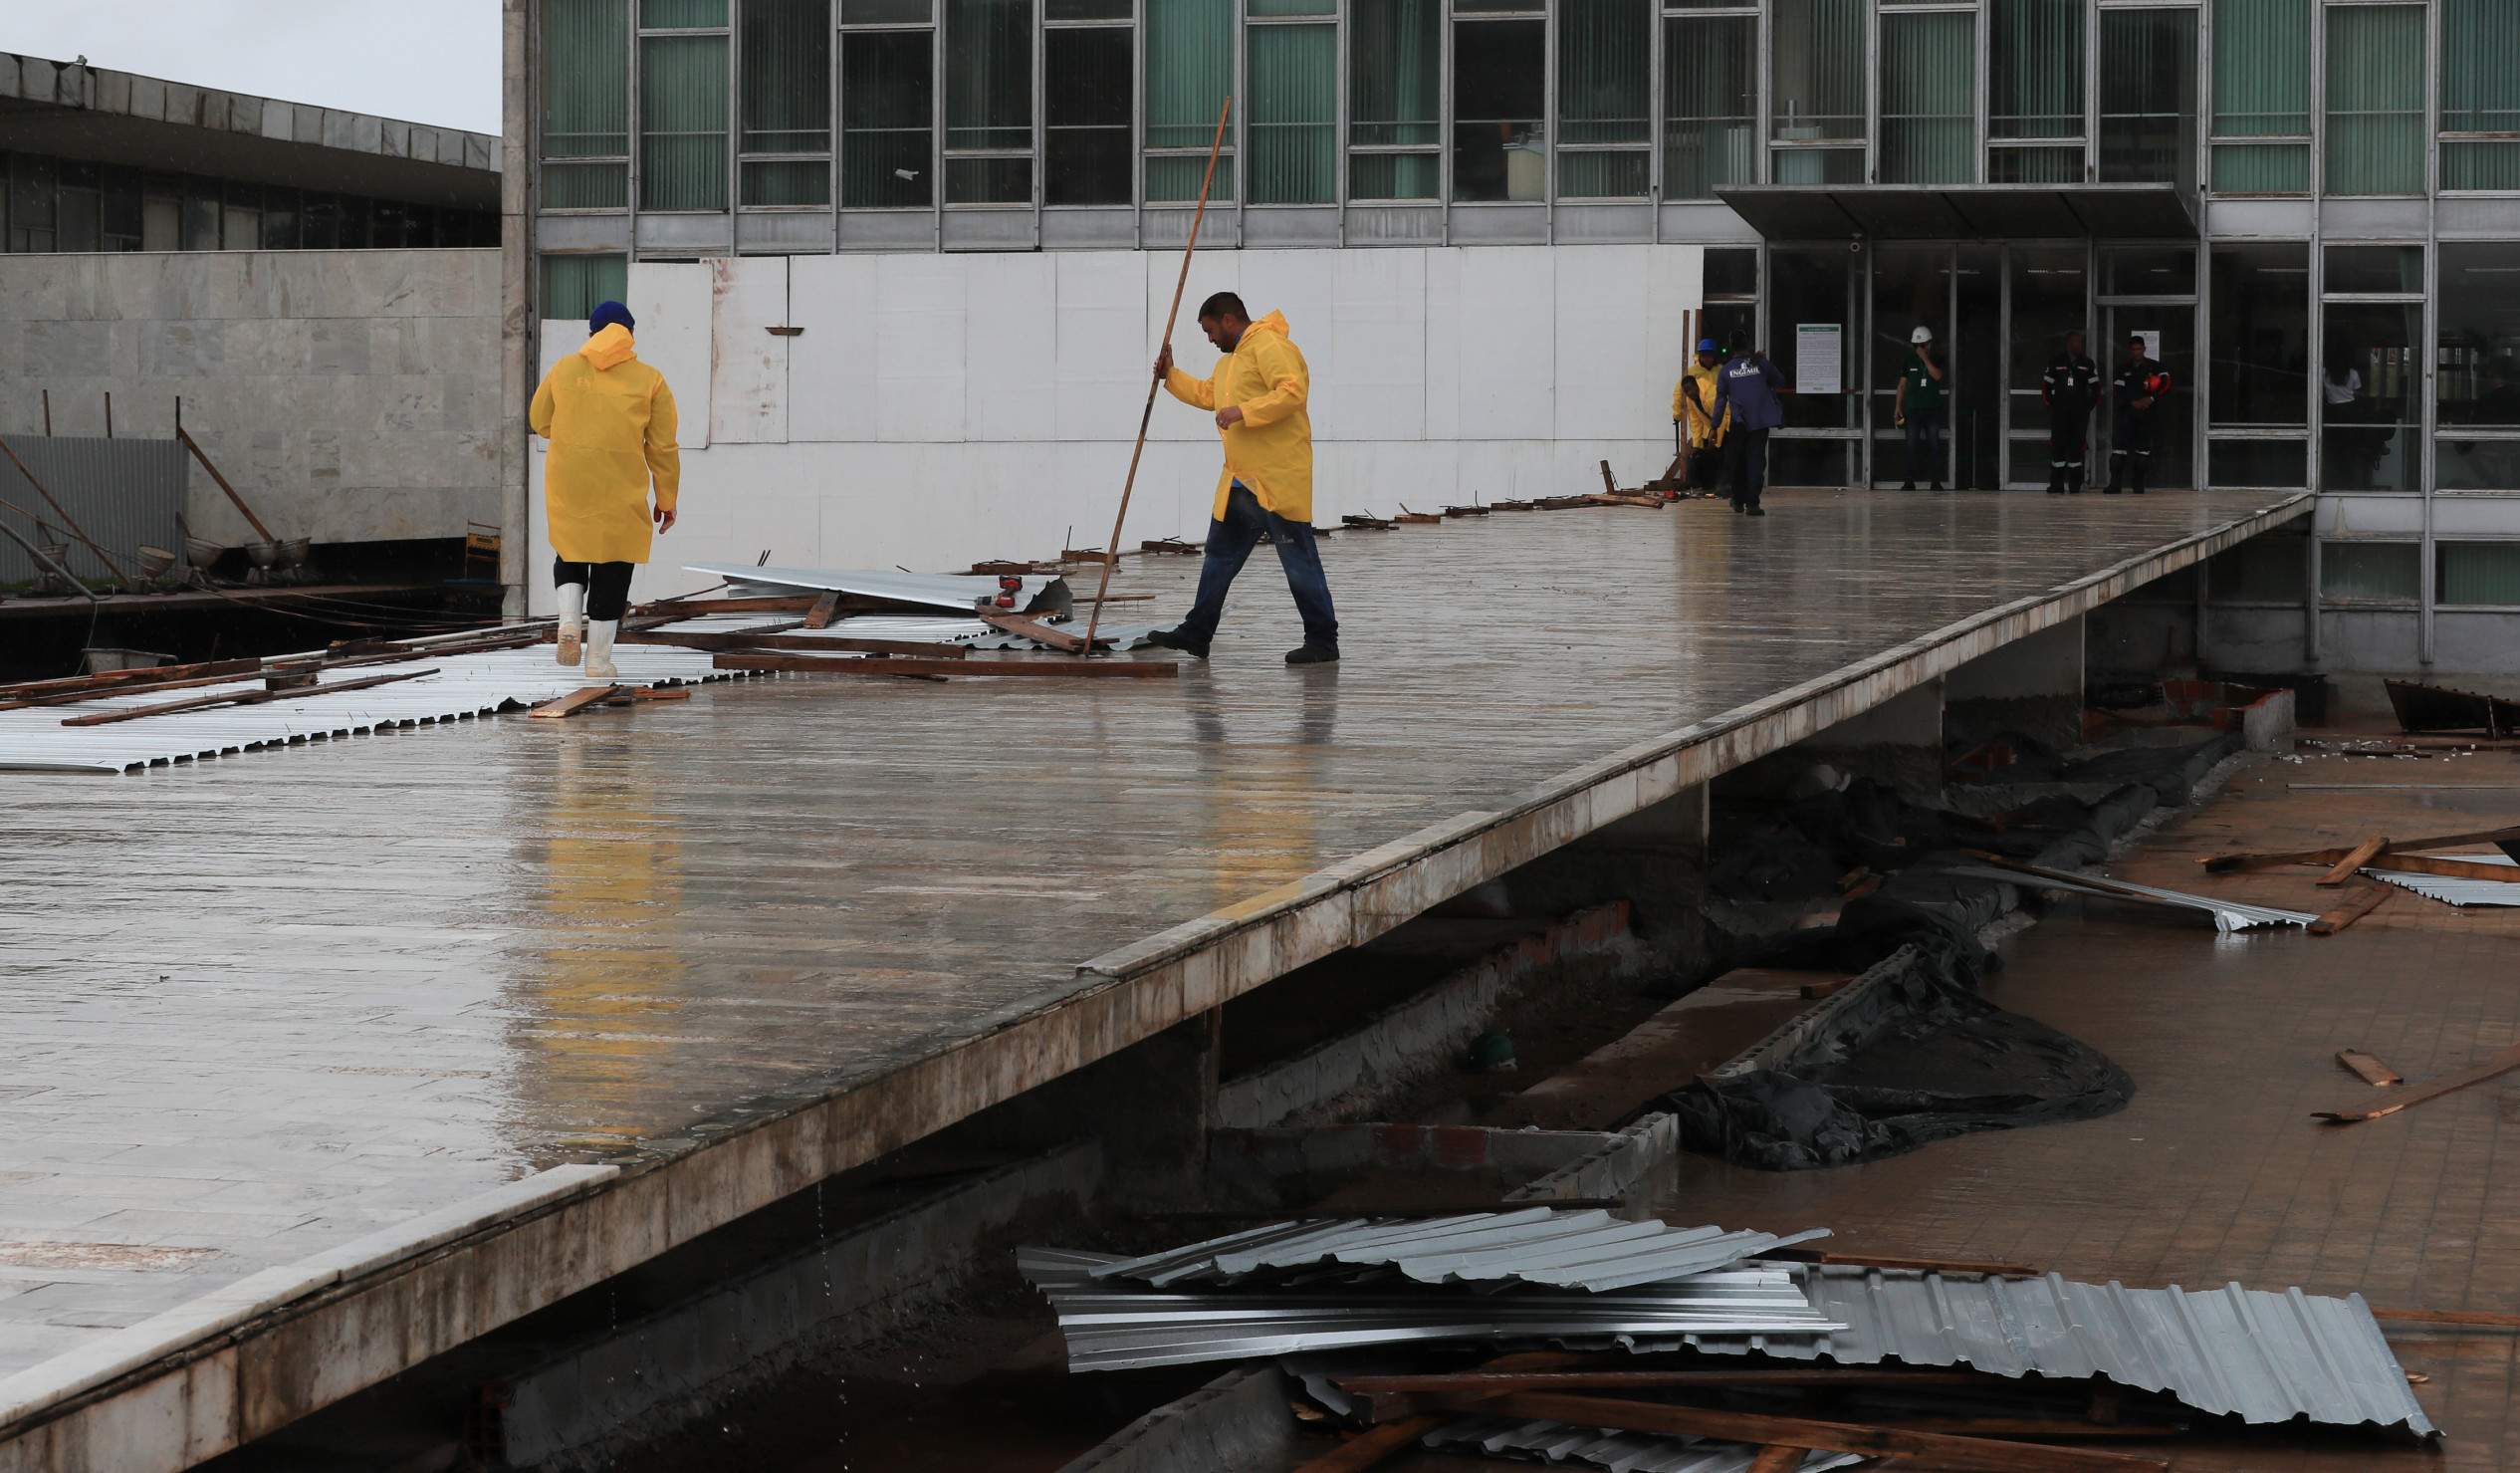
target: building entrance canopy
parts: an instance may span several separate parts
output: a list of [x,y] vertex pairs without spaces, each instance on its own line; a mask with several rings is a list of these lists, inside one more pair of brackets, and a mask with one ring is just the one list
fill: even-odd
[[1736,185],[1719,189],[1717,195],[1769,240],[1817,240],[1861,235],[1879,240],[2160,239],[2193,237],[2198,226],[2191,192],[2166,183],[1820,186],[1797,184]]

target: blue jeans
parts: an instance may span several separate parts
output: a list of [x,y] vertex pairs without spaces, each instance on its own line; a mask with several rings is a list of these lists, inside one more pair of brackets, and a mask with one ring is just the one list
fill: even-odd
[[1931,409],[1909,409],[1906,413],[1907,481],[1911,483],[1924,478],[1938,485],[1945,479],[1946,409],[1939,406]]
[[1337,621],[1311,525],[1288,521],[1261,507],[1253,493],[1239,481],[1232,485],[1224,517],[1212,522],[1194,608],[1179,626],[1182,633],[1203,644],[1212,640],[1221,620],[1228,590],[1264,532],[1272,540],[1303,624],[1305,644],[1337,649]]

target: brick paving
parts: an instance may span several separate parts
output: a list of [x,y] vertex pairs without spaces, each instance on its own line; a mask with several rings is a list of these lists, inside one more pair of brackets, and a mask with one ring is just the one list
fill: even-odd
[[[1770,1175],[1689,1157],[1670,1206],[1680,1215],[1741,1227],[1833,1226],[1843,1248],[2030,1263],[2088,1280],[2362,1293],[2376,1306],[2520,1312],[2520,1074],[2375,1120],[2342,1128],[2312,1120],[2312,1110],[2351,1102],[2370,1088],[2333,1062],[2339,1049],[2362,1048],[2415,1081],[2520,1042],[2520,910],[2461,910],[2401,893],[2344,935],[2317,939],[2293,930],[2219,937],[2197,919],[2073,900],[2009,942],[1990,997],[2103,1048],[2135,1077],[2139,1092],[2126,1111],[2099,1120],[1963,1137],[1891,1160],[1833,1171]],[[2343,892],[2315,887],[2316,869],[2207,878],[2194,859],[2231,849],[2287,851],[2348,844],[2373,833],[2412,836],[2520,824],[2520,759],[2508,753],[2408,761],[2325,758],[2258,765],[2109,872],[2128,878],[2315,911]],[[2385,1325],[2429,1413],[2449,1436],[2438,1454],[2382,1442],[2276,1429],[2169,1448],[2180,1473],[2520,1468],[2514,1353],[2520,1333]],[[2309,783],[2510,783],[2503,792],[2303,792],[2287,785]]]

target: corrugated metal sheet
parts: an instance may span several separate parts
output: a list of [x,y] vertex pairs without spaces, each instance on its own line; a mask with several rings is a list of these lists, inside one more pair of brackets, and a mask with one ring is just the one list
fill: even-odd
[[[2403,872],[2377,868],[2365,868],[2362,874],[2455,906],[2520,906],[2520,884],[2496,880]],[[2460,855],[2449,858],[2482,864],[2513,865],[2516,861],[2502,855]]]
[[1028,1248],[1018,1252],[1019,1270],[1051,1301],[1068,1345],[1071,1368],[1082,1371],[1265,1357],[1363,1347],[1530,1340],[1603,1348],[1694,1333],[1817,1336],[1833,1324],[1811,1310],[1793,1273],[1781,1266],[1744,1266],[1662,1284],[1604,1293],[1568,1292],[1517,1286],[1431,1286],[1393,1277],[1359,1285],[1341,1271],[1331,1283],[1316,1273],[1289,1284],[1171,1293],[1109,1275],[1132,1260],[1066,1250]]
[[2304,928],[2317,918],[2317,914],[2249,904],[2245,902],[2155,887],[2112,878],[2105,885],[2082,883],[2058,872],[2007,868],[1989,864],[1951,864],[1941,871],[1959,876],[1997,880],[2029,888],[2048,888],[2119,899],[2131,898],[2127,891],[2169,905],[2195,910],[2211,916],[2218,932],[2231,932],[2285,924]]
[[1230,1284],[1327,1267],[1392,1273],[1425,1284],[1514,1282],[1597,1292],[1687,1279],[1783,1246],[1828,1236],[1823,1228],[1786,1236],[1712,1227],[1674,1228],[1658,1220],[1626,1221],[1604,1211],[1533,1208],[1507,1213],[1478,1213],[1428,1219],[1317,1219],[1283,1222],[1102,1267],[1093,1277],[1134,1279],[1157,1287]]
[[[1747,1473],[1762,1449],[1746,1444],[1572,1427],[1564,1423],[1475,1417],[1436,1429],[1421,1440],[1429,1448],[1473,1448],[1492,1456],[1515,1456],[1553,1464],[1578,1463],[1616,1473]],[[1800,1473],[1822,1473],[1863,1463],[1863,1455],[1812,1451],[1797,1466]]]
[[[366,689],[255,705],[176,713],[96,727],[64,727],[63,717],[261,689],[258,677],[170,692],[141,692],[57,707],[0,711],[0,770],[115,773],[271,747],[520,710],[586,685],[581,668],[560,666],[548,644],[491,652],[415,659],[407,665],[354,666],[327,673],[326,685],[408,669],[434,669],[435,674]],[[624,643],[614,649],[620,683],[636,685],[698,683],[739,677],[714,669],[712,653],[666,645]],[[995,632],[975,618],[909,616],[843,619],[820,631],[789,630],[810,636],[958,640],[977,644]],[[794,621],[774,614],[717,614],[685,619],[664,628],[717,634]]]
[[[176,522],[183,509],[188,464],[184,449],[173,439],[11,436],[7,442],[84,531],[102,545],[127,570],[136,572],[137,548],[146,544],[172,551],[182,561],[182,542]],[[37,491],[5,457],[0,457],[0,497],[40,519],[51,530],[44,536],[14,513],[0,510],[13,529],[35,541],[69,544],[65,565],[76,576],[105,579],[110,572],[100,558],[75,540]],[[36,565],[14,541],[0,536],[0,583],[18,583],[36,577]]]
[[[837,570],[732,564],[687,565],[685,570],[727,580],[736,594],[775,593],[783,591],[840,592],[959,612],[970,611],[982,600],[996,598],[1002,587],[998,576],[924,575],[887,571]],[[1021,577],[1016,609],[1029,613],[1061,613],[1072,607],[1072,597],[1062,577],[1030,575]]]
[[[262,688],[259,679],[171,692],[138,693],[56,707],[0,712],[0,770],[118,773],[171,763],[519,710],[587,685],[581,669],[558,665],[548,644],[516,649],[413,660],[407,668],[437,673],[391,684],[270,703],[182,712],[94,727],[64,727],[64,714],[102,712]],[[621,645],[615,651],[620,683],[638,685],[695,683],[736,677],[713,669],[709,653],[659,645]],[[403,666],[354,666],[329,672],[323,685],[393,673]]]
[[2266,1424],[2302,1418],[2331,1425],[2401,1427],[2426,1437],[2435,1433],[2364,1300],[2226,1287],[2218,1291],[2139,1290],[2062,1279],[2010,1280],[1827,1266],[1796,1271],[1814,1311],[1848,1327],[1816,1339],[1694,1335],[1637,1350],[1695,1347],[1706,1351],[1860,1364],[1965,1365],[2004,1376],[2102,1377],[2130,1387],[2167,1392],[2200,1411]]

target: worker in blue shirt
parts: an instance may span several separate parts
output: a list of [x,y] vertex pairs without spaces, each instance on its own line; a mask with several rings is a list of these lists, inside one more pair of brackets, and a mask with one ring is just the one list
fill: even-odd
[[1729,355],[1719,373],[1716,403],[1710,415],[1719,425],[1730,415],[1724,446],[1730,479],[1730,499],[1733,511],[1760,518],[1766,515],[1760,503],[1766,476],[1766,451],[1770,431],[1783,423],[1780,395],[1787,381],[1764,354],[1750,349],[1744,336],[1735,332],[1729,343]]

